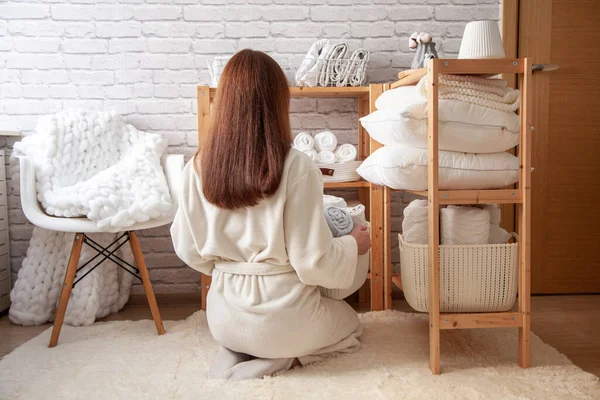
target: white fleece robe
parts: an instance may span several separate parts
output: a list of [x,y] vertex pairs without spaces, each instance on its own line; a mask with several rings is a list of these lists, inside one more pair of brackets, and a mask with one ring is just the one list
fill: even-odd
[[321,173],[309,157],[293,148],[288,155],[279,189],[273,196],[252,207],[230,210],[221,209],[208,202],[203,195],[200,178],[195,171],[192,159],[185,167],[179,206],[171,231],[176,254],[189,266],[205,274],[212,275],[212,282],[207,301],[207,320],[212,334],[221,345],[231,350],[261,358],[280,358],[297,357],[303,365],[337,352],[353,352],[359,348],[358,336],[363,332],[356,313],[345,301],[322,297],[317,286],[335,289],[348,288],[353,284],[357,262],[357,243],[351,235],[334,239],[323,216],[323,183]]

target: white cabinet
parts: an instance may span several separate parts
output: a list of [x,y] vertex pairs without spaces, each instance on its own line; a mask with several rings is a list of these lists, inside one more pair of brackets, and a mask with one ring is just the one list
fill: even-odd
[[11,276],[10,256],[9,251],[10,244],[9,239],[8,221],[6,181],[5,155],[4,150],[0,150],[0,312],[8,308],[10,304]]

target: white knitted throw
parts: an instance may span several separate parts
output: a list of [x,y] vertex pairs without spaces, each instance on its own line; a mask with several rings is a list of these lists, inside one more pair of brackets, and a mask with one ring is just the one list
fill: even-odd
[[[35,134],[28,136],[14,146],[11,161],[12,183],[18,183],[18,163],[15,157],[23,155],[32,156],[36,165],[38,198],[48,214],[66,217],[86,216],[102,228],[127,228],[135,223],[168,216],[172,211],[171,198],[160,161],[167,144],[159,135],[142,132],[123,122],[116,113],[79,110],[67,110],[40,119]],[[13,322],[25,325],[41,324],[52,320],[75,234],[35,229],[30,244],[11,295],[10,317]],[[85,325],[93,323],[95,319],[119,310],[128,300],[132,276],[109,261],[106,261],[73,288],[64,322],[73,325]],[[93,234],[91,238],[105,246],[116,238],[116,233]],[[81,256],[80,266],[95,255],[94,251],[84,245]],[[133,259],[128,244],[120,249],[120,257],[131,263]],[[78,277],[87,271],[78,271]]]
[[[450,99],[457,100],[504,111],[514,112],[519,108],[520,102],[520,91],[507,87],[506,81],[499,79],[489,79],[465,75],[440,75],[438,78],[438,98],[443,99]],[[426,97],[427,96],[428,80],[426,75],[421,79],[417,85],[418,90]]]

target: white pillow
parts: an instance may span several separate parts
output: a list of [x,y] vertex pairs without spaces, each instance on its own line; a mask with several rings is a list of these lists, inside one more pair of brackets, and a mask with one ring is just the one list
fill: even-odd
[[[439,103],[439,149],[475,153],[488,153],[501,152],[516,146],[519,141],[519,130],[520,120],[518,115],[512,112],[502,111],[455,100],[447,100],[441,99]],[[390,100],[385,102],[386,107],[378,110],[360,119],[363,126],[372,138],[385,145],[397,144],[420,148],[427,148],[428,125],[427,118],[427,100],[413,90],[414,94],[409,97],[405,93],[401,96],[395,96],[393,106]],[[398,89],[383,94],[392,92]]]
[[[475,154],[444,151],[439,151],[439,187],[444,190],[459,189],[492,189],[503,188],[518,181],[519,171],[519,159],[510,153]],[[358,174],[368,181],[377,184],[400,190],[427,190],[427,150],[395,145],[383,147],[377,150],[366,159],[357,170]]]
[[383,92],[375,101],[375,106],[378,110],[405,103],[411,104],[419,101],[427,103],[427,99],[420,92],[415,85],[411,86],[404,86]]

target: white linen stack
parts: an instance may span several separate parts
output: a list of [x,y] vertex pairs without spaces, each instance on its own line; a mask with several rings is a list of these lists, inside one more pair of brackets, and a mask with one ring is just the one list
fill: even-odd
[[[440,208],[440,244],[447,245],[501,244],[508,242],[512,235],[499,226],[501,214],[500,209],[496,204],[477,206],[462,206],[450,205],[446,207]],[[428,244],[428,204],[426,200],[413,200],[404,210],[404,217],[402,225],[402,236],[405,243],[418,244]]]
[[321,39],[312,44],[303,61],[297,71],[295,77],[297,86],[335,86],[339,87],[348,86],[360,86],[366,82],[366,69],[369,58],[369,52],[361,48],[350,53],[347,43],[331,44],[328,39]]
[[[519,159],[506,151],[519,144],[520,118],[515,112],[520,102],[519,91],[508,88],[505,80],[456,75],[441,75],[439,89],[438,137],[439,157],[439,187],[444,190],[461,189],[496,189],[503,188],[518,181]],[[427,75],[415,86],[405,86],[386,91],[375,100],[376,111],[359,120],[371,137],[384,145],[369,156],[357,171],[366,180],[378,185],[385,185],[397,190],[422,190],[427,187],[428,108],[427,95]]]

